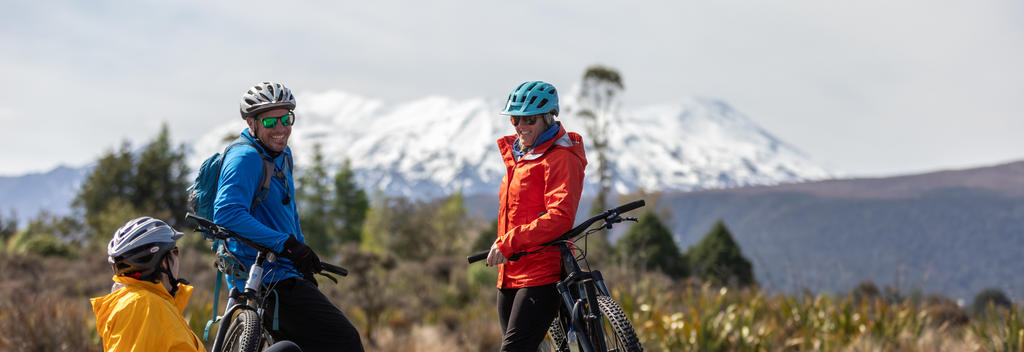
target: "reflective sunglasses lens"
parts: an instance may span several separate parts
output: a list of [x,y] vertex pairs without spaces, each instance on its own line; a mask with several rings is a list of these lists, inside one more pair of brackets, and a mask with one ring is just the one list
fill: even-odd
[[515,126],[518,125],[521,121],[526,123],[524,124],[528,125],[532,125],[531,126],[535,124],[538,118],[539,117],[535,115],[533,116],[510,116],[511,123]]
[[280,120],[283,126],[291,126],[294,122],[294,113],[289,113],[279,117],[275,117],[265,118],[261,120],[264,127],[269,129],[270,128],[274,128],[276,125],[278,120]]

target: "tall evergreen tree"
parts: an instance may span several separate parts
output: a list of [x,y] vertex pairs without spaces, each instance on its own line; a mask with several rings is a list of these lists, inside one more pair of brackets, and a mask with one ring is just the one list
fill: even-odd
[[687,276],[689,271],[688,262],[676,244],[670,231],[653,211],[648,211],[641,215],[638,223],[630,227],[623,237],[619,239],[617,246],[620,259],[631,267],[637,267],[644,270],[659,270],[674,278],[681,278]]
[[704,280],[720,284],[746,286],[754,283],[753,271],[751,262],[743,256],[740,249],[733,236],[722,220],[718,220],[707,234],[693,247],[687,253],[694,274]]
[[437,241],[437,255],[450,256],[464,253],[469,245],[468,238],[464,235],[468,226],[466,223],[466,209],[464,203],[464,199],[461,190],[441,200],[439,206],[436,210],[436,214],[433,218],[433,227],[437,237],[430,240]]
[[331,215],[330,220],[332,224],[330,233],[332,238],[341,243],[358,243],[361,237],[361,233],[369,208],[369,203],[365,191],[359,187],[356,182],[354,173],[347,159],[340,167],[333,180],[334,190],[334,197],[331,204]]
[[183,145],[173,146],[171,141],[167,124],[165,122],[155,139],[146,145],[139,157],[134,178],[134,188],[131,193],[130,202],[135,208],[153,216],[163,219],[173,226],[178,226],[183,223],[186,210],[187,194],[184,190],[189,186],[187,178],[189,170],[185,163],[185,153]]
[[[186,193],[188,168],[184,163],[184,146],[175,147],[171,145],[169,132],[166,123],[156,137],[142,149],[137,162],[133,156],[128,142],[124,142],[119,151],[109,151],[99,159],[96,165],[83,183],[72,205],[82,215],[93,239],[106,241],[114,230],[132,216],[148,215],[158,217],[173,225],[182,223],[186,205]],[[112,219],[109,215],[115,213],[116,217]]]
[[104,228],[100,218],[102,213],[115,201],[122,202],[132,197],[134,182],[134,166],[130,149],[130,146],[126,140],[118,151],[109,151],[103,155],[82,184],[78,194],[72,204],[76,211],[81,213],[90,232],[89,236],[96,239],[110,236],[105,232],[115,230]]
[[330,257],[333,243],[330,233],[329,225],[330,221],[329,211],[330,201],[330,182],[324,160],[321,144],[315,143],[313,150],[312,164],[304,168],[304,173],[298,180],[299,188],[296,192],[299,203],[298,208],[301,228],[307,244],[317,253],[321,256]]

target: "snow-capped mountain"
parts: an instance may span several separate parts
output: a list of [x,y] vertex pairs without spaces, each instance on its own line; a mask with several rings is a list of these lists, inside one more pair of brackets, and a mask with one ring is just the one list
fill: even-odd
[[[441,196],[460,189],[467,195],[493,193],[505,171],[497,150],[496,140],[501,136],[514,133],[506,117],[498,115],[502,102],[481,99],[459,100],[435,96],[404,103],[392,104],[337,91],[300,95],[296,124],[289,142],[300,170],[311,161],[314,144],[320,144],[327,163],[335,166],[348,159],[356,173],[358,182],[368,189],[379,189],[386,194],[420,198]],[[827,178],[831,175],[795,148],[779,140],[724,102],[707,99],[686,99],[681,102],[622,111],[609,125],[609,145],[614,190],[623,193],[638,190],[685,190],[785,183]],[[227,136],[236,136],[245,126],[240,120],[219,126],[194,142],[190,165],[199,165],[204,158],[225,148]],[[569,112],[558,118],[568,130],[583,133],[585,146],[588,140],[582,120]],[[596,188],[596,155],[588,148],[587,190]],[[572,111],[573,99],[566,99],[562,111]]]

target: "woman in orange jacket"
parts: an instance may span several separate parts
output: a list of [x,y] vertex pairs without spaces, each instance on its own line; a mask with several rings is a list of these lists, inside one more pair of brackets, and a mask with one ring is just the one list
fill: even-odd
[[539,81],[521,83],[512,91],[501,114],[509,116],[516,134],[503,137],[497,141],[507,171],[499,190],[498,236],[488,253],[487,264],[499,266],[497,305],[503,336],[501,351],[536,351],[559,307],[560,299],[555,285],[561,278],[560,254],[556,251],[527,255],[514,262],[507,261],[507,257],[515,253],[537,249],[538,245],[551,241],[572,228],[582,190],[586,160],[581,136],[573,132],[567,132],[555,118],[559,113],[557,91],[551,84]]

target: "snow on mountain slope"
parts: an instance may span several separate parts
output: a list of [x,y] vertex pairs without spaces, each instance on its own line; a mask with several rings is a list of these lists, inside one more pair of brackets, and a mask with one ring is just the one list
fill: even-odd
[[[319,143],[332,170],[346,159],[350,161],[360,184],[370,190],[379,189],[386,194],[420,198],[441,196],[460,189],[467,195],[494,193],[505,171],[497,151],[496,140],[501,136],[514,133],[506,117],[497,114],[502,102],[479,99],[459,100],[436,96],[398,104],[392,104],[339,91],[300,94],[296,123],[289,143],[295,155],[299,171],[312,160],[313,145]],[[624,111],[611,124],[609,139],[615,191],[622,193],[638,190],[683,190],[786,183],[827,178],[831,175],[793,147],[775,138],[752,121],[723,102],[706,99],[686,99],[679,103],[646,107]],[[219,125],[194,143],[189,165],[199,165],[202,159],[224,148],[226,136],[235,136],[245,127],[240,119]],[[585,146],[588,141],[582,121],[570,113],[559,118],[567,129],[583,133]],[[596,155],[588,148],[587,190],[595,190]],[[567,99],[562,111],[571,110],[572,99]]]

